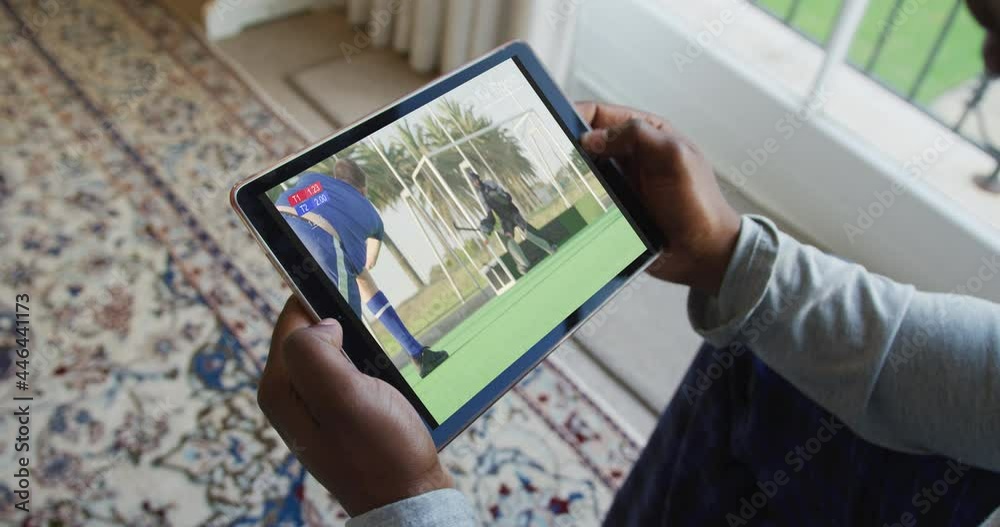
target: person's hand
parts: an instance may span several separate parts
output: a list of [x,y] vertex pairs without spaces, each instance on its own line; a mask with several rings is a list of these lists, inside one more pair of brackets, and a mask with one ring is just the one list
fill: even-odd
[[494,227],[494,222],[487,219],[482,219],[479,224],[479,230],[483,235],[487,237],[491,235]]
[[581,137],[583,148],[596,157],[613,157],[621,166],[630,185],[638,194],[643,205],[663,235],[666,245],[662,255],[649,268],[650,273],[660,279],[684,284],[711,294],[718,293],[739,234],[740,217],[724,198],[716,181],[712,167],[697,147],[660,117],[625,107],[583,101],[576,105],[579,113],[594,129]]
[[434,444],[422,420],[401,393],[383,381],[363,374],[341,353],[342,331],[336,320],[328,319],[314,325],[300,303],[293,297],[286,303],[273,332],[270,352],[258,390],[258,405],[291,451],[317,480],[335,497],[349,514],[354,516],[393,502],[435,490],[452,486],[452,480],[440,464]]

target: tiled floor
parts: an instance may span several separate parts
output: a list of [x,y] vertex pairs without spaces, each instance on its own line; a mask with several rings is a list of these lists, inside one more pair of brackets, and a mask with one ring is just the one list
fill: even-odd
[[[348,62],[340,53],[339,42],[353,34],[343,17],[334,10],[299,14],[248,29],[238,35],[216,43],[220,50],[251,78],[263,92],[301,124],[309,137],[317,139],[421,85],[429,79],[410,73],[405,61],[387,51],[368,49]],[[552,355],[564,364],[640,437],[647,437],[655,424],[656,416],[668,403],[701,341],[686,320],[686,287],[661,282],[642,275]],[[175,0],[175,7],[191,19],[197,20],[199,0]],[[761,212],[735,192],[730,192],[731,201],[742,211]]]

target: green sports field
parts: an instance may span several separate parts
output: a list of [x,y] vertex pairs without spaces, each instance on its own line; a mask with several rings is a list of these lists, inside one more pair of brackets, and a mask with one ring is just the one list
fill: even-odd
[[435,344],[435,348],[447,351],[452,355],[427,377],[421,380],[412,366],[403,367],[402,373],[435,418],[441,423],[479,391],[637,257],[645,248],[618,209],[611,209],[593,223],[562,244],[555,254],[544,259],[514,286],[485,305]]

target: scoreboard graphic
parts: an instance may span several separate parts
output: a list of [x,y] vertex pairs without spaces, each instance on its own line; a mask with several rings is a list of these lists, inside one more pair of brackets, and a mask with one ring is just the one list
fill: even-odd
[[288,200],[289,204],[296,210],[297,214],[301,216],[321,205],[329,201],[329,195],[324,192],[321,184],[317,182],[289,196]]

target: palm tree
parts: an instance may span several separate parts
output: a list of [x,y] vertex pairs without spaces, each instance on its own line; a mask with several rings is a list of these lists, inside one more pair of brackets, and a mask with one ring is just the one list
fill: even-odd
[[[482,176],[495,176],[499,183],[512,193],[519,202],[538,205],[539,201],[531,187],[537,180],[532,163],[526,156],[522,146],[507,129],[495,128],[465,143],[461,147],[469,161]],[[471,106],[463,108],[458,102],[445,98],[439,104],[439,109],[443,117],[436,120],[429,115],[423,121],[423,140],[432,148],[439,148],[450,143],[449,136],[456,139],[487,129],[495,123],[486,116],[476,115]],[[472,201],[476,199],[458,165],[463,159],[457,148],[447,150],[435,156],[434,162],[450,185],[456,189],[463,189],[459,199]],[[484,159],[488,166],[483,166]]]
[[[419,123],[411,124],[409,120],[405,119],[397,123],[395,130],[399,140],[390,144],[387,149],[393,152],[393,159],[400,174],[408,181],[413,174],[420,159],[447,142],[446,137],[443,143],[428,138],[427,128]],[[463,221],[454,209],[447,195],[442,191],[438,190],[436,185],[424,183],[432,181],[434,177],[429,169],[422,168],[420,174],[424,179],[413,179],[413,184],[417,186],[423,191],[420,195],[422,200],[426,196],[447,222],[453,223],[457,220]],[[447,152],[436,156],[433,161],[436,167],[440,169],[440,156],[448,156]],[[453,163],[456,168],[459,161],[452,159],[445,161]],[[445,178],[454,190],[454,182],[450,178]]]

